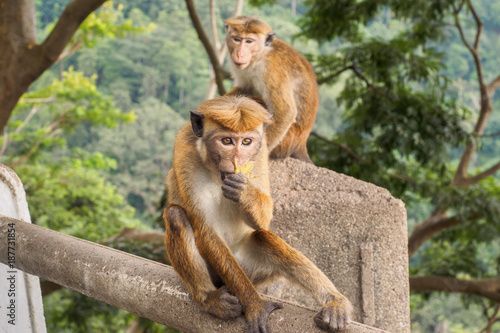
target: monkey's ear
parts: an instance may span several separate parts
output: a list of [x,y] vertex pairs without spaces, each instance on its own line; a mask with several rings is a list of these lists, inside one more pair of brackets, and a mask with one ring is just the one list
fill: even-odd
[[228,24],[224,24],[225,31],[227,32],[229,27],[229,25]]
[[190,111],[190,118],[194,134],[198,137],[202,137],[203,135],[203,120],[204,116],[203,115],[196,111]]
[[265,44],[265,46],[270,46],[274,40],[275,39],[275,35],[277,35],[273,32],[269,32],[266,39]]

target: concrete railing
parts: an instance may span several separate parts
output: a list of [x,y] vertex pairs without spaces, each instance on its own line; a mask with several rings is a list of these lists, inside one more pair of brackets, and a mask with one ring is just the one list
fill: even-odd
[[[171,267],[98,244],[87,241],[8,217],[0,216],[0,263],[9,264],[7,239],[15,232],[15,258],[10,258],[10,262],[14,261],[14,266],[23,271],[40,277],[143,317],[179,330],[183,332],[246,332],[246,325],[242,317],[229,321],[221,320],[200,311],[176,274]],[[285,309],[273,311],[268,320],[269,332],[323,332],[315,326],[313,319],[315,311],[285,302]],[[386,332],[381,330],[354,322],[343,332]]]

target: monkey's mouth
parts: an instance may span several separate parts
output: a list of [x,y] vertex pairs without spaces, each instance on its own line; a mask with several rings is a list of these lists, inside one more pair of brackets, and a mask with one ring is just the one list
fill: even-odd
[[248,63],[236,63],[235,61],[234,65],[239,69],[245,69],[243,68],[247,67]]

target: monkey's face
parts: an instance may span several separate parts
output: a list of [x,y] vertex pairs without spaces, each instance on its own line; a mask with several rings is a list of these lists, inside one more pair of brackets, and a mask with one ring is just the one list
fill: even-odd
[[263,51],[266,43],[266,36],[261,34],[251,33],[241,33],[235,30],[230,29],[228,32],[227,43],[232,62],[237,69],[244,69],[254,62]]
[[262,139],[262,131],[256,130],[240,133],[227,130],[218,130],[208,136],[206,145],[211,164],[220,174],[222,182],[228,174],[235,172],[235,160],[238,165],[242,165],[253,160],[253,159],[261,149]]

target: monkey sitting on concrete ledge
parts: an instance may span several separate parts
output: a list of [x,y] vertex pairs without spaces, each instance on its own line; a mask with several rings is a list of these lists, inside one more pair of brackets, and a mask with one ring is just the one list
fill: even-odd
[[163,214],[166,228],[165,245],[172,265],[192,294],[194,300],[202,310],[224,319],[234,318],[244,313],[250,333],[265,333],[267,317],[274,309],[282,308],[283,304],[263,299],[254,287],[281,277],[287,278],[309,291],[323,306],[314,319],[317,325],[324,330],[331,331],[344,328],[350,320],[352,306],[348,299],[341,294],[324,274],[303,255],[269,230],[273,209],[268,176],[268,150],[266,141],[265,128],[270,123],[270,115],[260,104],[244,96],[224,96],[203,102],[196,111],[191,111],[191,125],[184,126],[179,132],[175,141],[173,164],[167,176],[168,202]]

